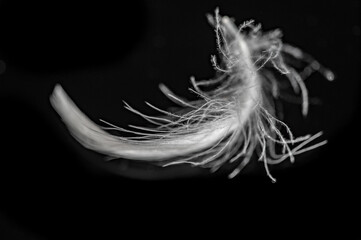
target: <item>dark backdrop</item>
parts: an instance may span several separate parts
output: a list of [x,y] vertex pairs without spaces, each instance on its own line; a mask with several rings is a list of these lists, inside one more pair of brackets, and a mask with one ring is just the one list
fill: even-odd
[[[175,219],[187,218],[197,224],[209,214],[218,219],[228,219],[229,214],[240,219],[280,215],[288,219],[304,217],[309,221],[318,217],[352,212],[349,207],[354,200],[356,175],[352,171],[358,158],[359,118],[357,112],[359,101],[359,1],[353,1],[120,1],[33,1],[9,0],[0,2],[0,58],[1,150],[0,185],[1,189],[0,232],[5,239],[45,239],[63,238],[72,232],[84,237],[97,233],[124,234],[131,231],[127,226],[156,226],[167,229]],[[160,92],[157,87],[162,81],[178,94],[191,98],[188,79],[192,75],[199,79],[212,77],[213,73],[209,55],[216,53],[213,29],[207,23],[205,13],[212,13],[218,5],[222,14],[234,17],[238,23],[253,18],[266,30],[281,28],[284,34],[284,41],[300,47],[336,73],[336,81],[329,83],[316,73],[307,82],[311,96],[318,97],[322,104],[311,106],[309,118],[301,119],[298,105],[287,105],[286,119],[296,134],[315,133],[323,129],[329,145],[299,157],[295,166],[285,166],[272,172],[279,181],[272,185],[261,166],[255,166],[230,182],[224,174],[211,176],[187,167],[159,169],[122,161],[104,164],[101,156],[81,147],[68,133],[49,103],[48,98],[55,84],[60,83],[83,111],[94,120],[102,118],[121,126],[143,122],[123,108],[122,100],[150,114],[143,101],[165,108],[172,105]],[[126,221],[128,225],[120,225],[119,220]],[[161,223],[155,222],[156,216],[162,219]],[[168,179],[176,175],[184,178]],[[222,213],[221,217],[215,217],[214,213]]]

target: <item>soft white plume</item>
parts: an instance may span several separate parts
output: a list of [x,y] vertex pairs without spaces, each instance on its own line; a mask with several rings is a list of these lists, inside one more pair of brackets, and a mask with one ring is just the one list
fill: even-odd
[[[147,104],[159,112],[161,116],[148,116],[143,114],[126,104],[127,109],[139,115],[151,123],[154,127],[131,126],[131,129],[124,129],[103,121],[106,127],[97,125],[79,110],[60,85],[56,85],[50,99],[53,107],[61,117],[72,135],[85,147],[112,157],[145,161],[163,166],[188,163],[197,166],[210,168],[214,171],[226,163],[238,161],[238,165],[228,176],[235,177],[256,153],[263,163],[269,177],[275,181],[268,169],[268,164],[277,164],[289,158],[294,162],[294,156],[327,143],[325,141],[306,147],[308,143],[319,137],[321,133],[294,138],[288,126],[278,119],[273,102],[278,98],[280,82],[277,78],[277,74],[286,76],[295,93],[301,92],[302,102],[302,112],[305,116],[308,111],[308,92],[303,80],[313,72],[318,71],[325,75],[329,80],[333,80],[332,72],[324,68],[315,60],[297,48],[282,43],[280,30],[262,33],[260,25],[254,25],[253,21],[246,22],[237,28],[233,21],[225,16],[221,17],[216,9],[215,16],[208,16],[209,22],[214,26],[219,54],[219,64],[216,57],[212,55],[212,62],[217,74],[213,79],[197,81],[192,77],[193,92],[199,96],[199,100],[189,101],[175,95],[165,85],[160,85],[161,91],[170,99],[180,106],[179,111],[169,112],[158,108],[148,103]],[[299,72],[288,63],[287,59],[306,62],[307,67]],[[122,137],[109,134],[106,130],[115,130],[133,133],[134,137]],[[275,145],[281,145],[282,149],[281,153],[276,153]]]

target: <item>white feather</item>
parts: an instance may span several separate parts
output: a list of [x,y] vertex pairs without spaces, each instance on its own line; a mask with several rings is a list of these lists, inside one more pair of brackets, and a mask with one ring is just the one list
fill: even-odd
[[[324,141],[308,148],[302,148],[322,134],[294,138],[288,126],[276,118],[276,113],[272,103],[279,93],[278,88],[280,84],[271,69],[275,69],[288,77],[295,91],[301,90],[303,101],[303,113],[307,115],[308,103],[307,89],[300,74],[293,68],[287,65],[282,55],[285,54],[298,60],[312,63],[316,61],[308,56],[304,58],[301,50],[287,45],[283,47],[280,30],[264,33],[250,21],[237,28],[231,19],[227,17],[220,17],[216,8],[215,17],[208,16],[209,21],[215,27],[217,44],[220,54],[221,64],[217,63],[216,57],[212,57],[213,64],[218,73],[214,79],[200,81],[190,80],[194,88],[194,92],[200,96],[200,100],[194,101],[188,101],[175,95],[162,84],[159,88],[172,100],[181,106],[180,110],[172,113],[159,109],[149,104],[148,105],[160,112],[163,116],[147,116],[127,105],[127,109],[141,116],[154,125],[153,128],[132,126],[135,130],[129,130],[118,127],[104,121],[108,127],[100,127],[83,114],[65,92],[60,85],[56,85],[50,99],[53,107],[61,117],[72,135],[85,147],[112,157],[146,161],[164,166],[187,163],[216,170],[227,162],[239,161],[239,165],[230,173],[229,177],[234,177],[247,165],[254,153],[258,152],[259,160],[263,161],[268,175],[275,182],[268,169],[268,164],[280,163],[289,157],[293,163],[294,155],[327,143]],[[133,133],[134,137],[123,137],[110,134],[104,129],[109,129]],[[317,70],[330,77],[330,71],[324,68],[317,62]],[[282,148],[282,154],[275,153],[275,144],[280,144]],[[282,135],[280,128],[287,130],[287,136]],[[301,143],[293,149],[289,146],[297,143]],[[209,90],[201,90],[204,86],[213,88]],[[249,29],[248,33],[244,33],[245,28]]]

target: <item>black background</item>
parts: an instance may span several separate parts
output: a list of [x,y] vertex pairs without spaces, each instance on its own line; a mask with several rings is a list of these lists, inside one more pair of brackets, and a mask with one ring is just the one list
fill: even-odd
[[[347,219],[358,209],[348,207],[355,201],[356,184],[355,165],[358,159],[359,118],[357,112],[359,101],[359,1],[351,1],[131,1],[131,3],[110,1],[9,1],[0,1],[0,60],[1,148],[0,185],[1,189],[0,228],[1,239],[63,239],[70,235],[83,237],[108,234],[120,237],[128,233],[138,236],[142,231],[133,231],[128,226],[146,230],[146,234],[179,226],[196,226],[210,214],[211,228],[215,228],[234,215],[238,221],[227,221],[237,223],[252,216],[265,223],[276,215],[284,219],[307,219],[308,226],[318,223],[317,216],[336,224]],[[190,75],[200,79],[213,77],[210,55],[216,53],[213,29],[207,23],[205,13],[212,13],[218,5],[222,14],[234,17],[239,24],[248,19],[255,19],[266,30],[281,28],[284,34],[283,40],[306,51],[335,72],[337,81],[329,83],[318,74],[314,74],[307,82],[311,96],[319,98],[322,103],[311,106],[309,118],[302,119],[299,105],[285,104],[285,120],[297,134],[315,133],[323,129],[329,145],[299,157],[295,165],[272,170],[278,181],[275,185],[268,179],[261,165],[252,167],[236,179],[228,180],[225,175],[211,175],[187,167],[160,169],[132,164],[127,161],[104,163],[101,156],[82,148],[68,133],[49,103],[48,98],[55,84],[60,83],[83,111],[94,120],[101,118],[122,126],[132,123],[142,124],[142,120],[123,109],[122,99],[147,113],[153,113],[145,107],[144,100],[164,109],[172,105],[158,90],[158,84],[162,82],[179,94],[190,98],[195,97],[188,91]],[[175,222],[183,217],[185,221]]]

